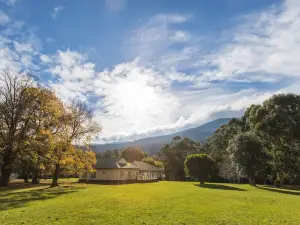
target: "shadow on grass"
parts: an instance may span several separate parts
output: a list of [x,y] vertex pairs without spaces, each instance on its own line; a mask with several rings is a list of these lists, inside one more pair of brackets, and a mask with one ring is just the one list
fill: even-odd
[[203,184],[199,185],[201,184],[196,185],[195,183],[195,186],[202,188],[214,189],[225,190],[240,191],[245,191],[247,190],[243,189],[235,187],[219,184]]
[[256,187],[260,189],[269,191],[274,192],[285,194],[293,195],[297,195],[300,196],[300,191],[299,187],[297,188],[292,187],[288,187],[280,188],[281,189],[271,186],[259,186],[261,187]]
[[0,192],[0,211],[5,210],[21,207],[22,207],[28,203],[33,201],[50,199],[66,194],[77,192],[79,188],[69,187],[60,187],[56,188],[45,188],[36,190],[32,190],[26,191],[26,189],[18,190],[18,192],[11,192],[11,190]]
[[18,181],[19,182],[10,182],[8,186],[9,187],[0,187],[0,191],[5,190],[3,191],[8,190],[24,189],[38,187],[49,186],[49,184],[43,183],[36,184],[26,183]]

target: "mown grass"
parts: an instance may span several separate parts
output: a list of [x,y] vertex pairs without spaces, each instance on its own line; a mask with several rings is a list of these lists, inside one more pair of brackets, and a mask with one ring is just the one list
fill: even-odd
[[197,183],[185,182],[163,182],[143,184],[113,185],[81,184],[72,180],[64,180],[62,186],[55,188],[49,188],[49,180],[37,186],[26,185],[0,189],[0,224],[4,225],[9,224],[114,224],[241,224],[299,224],[300,212],[300,191],[294,190],[278,189],[262,186],[255,188],[248,185],[218,184],[207,184],[201,187]]

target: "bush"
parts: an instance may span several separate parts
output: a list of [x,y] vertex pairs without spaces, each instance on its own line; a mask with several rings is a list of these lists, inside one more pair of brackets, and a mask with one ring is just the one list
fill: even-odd
[[207,181],[209,176],[212,171],[213,165],[214,165],[214,161],[212,158],[205,154],[195,154],[187,156],[187,157],[184,164],[185,166],[185,170],[188,175],[195,178],[199,179],[200,183],[200,184],[204,184],[205,181]]

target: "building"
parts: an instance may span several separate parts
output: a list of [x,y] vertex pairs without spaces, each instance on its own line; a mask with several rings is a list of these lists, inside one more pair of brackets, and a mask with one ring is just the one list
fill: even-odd
[[91,173],[85,173],[79,176],[80,182],[103,183],[115,183],[120,184],[125,183],[148,182],[152,182],[157,181],[164,178],[164,169],[142,162],[138,162],[136,161],[132,163],[128,163],[125,159],[109,158],[98,158],[95,167],[95,172]]

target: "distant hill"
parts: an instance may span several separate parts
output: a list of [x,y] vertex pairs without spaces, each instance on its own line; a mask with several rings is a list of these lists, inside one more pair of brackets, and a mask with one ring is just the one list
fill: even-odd
[[182,138],[186,137],[195,140],[200,141],[204,140],[213,134],[216,129],[223,125],[228,123],[232,118],[220,118],[197,127],[185,130],[172,134],[162,136],[158,136],[141,139],[130,142],[119,143],[99,144],[95,144],[91,145],[92,149],[96,152],[101,152],[107,150],[117,149],[121,149],[125,147],[139,147],[141,148],[150,155],[155,154],[166,144],[170,143],[173,137],[178,136],[182,137]]

